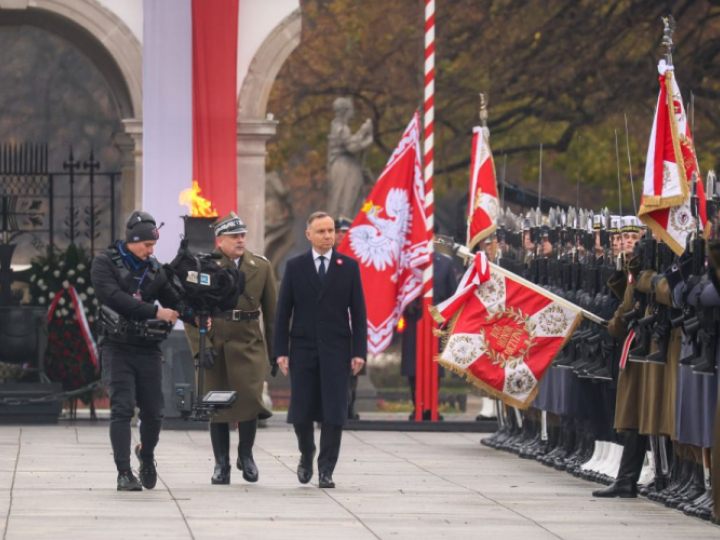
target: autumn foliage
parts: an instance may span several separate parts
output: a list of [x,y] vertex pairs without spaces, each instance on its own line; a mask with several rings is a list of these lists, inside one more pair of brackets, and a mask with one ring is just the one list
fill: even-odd
[[[574,186],[578,173],[584,186],[596,186],[607,202],[617,202],[617,179],[614,130],[618,129],[626,211],[631,210],[624,119],[627,113],[634,176],[637,183],[641,177],[658,88],[656,64],[661,55],[662,15],[671,12],[677,20],[675,63],[677,77],[685,96],[695,95],[695,136],[702,171],[715,166],[720,144],[720,5],[715,1],[596,0],[437,0],[435,185],[440,199],[450,188],[467,188],[471,130],[478,122],[478,91],[489,95],[489,125],[496,162],[508,154],[508,181],[534,186],[538,170],[538,144],[544,143],[546,170],[562,180],[558,196],[575,203]],[[374,120],[376,143],[363,159],[374,172],[380,171],[412,114],[422,103],[423,0],[304,0],[302,42],[283,67],[274,86],[268,108],[280,121],[277,137],[270,143],[269,169],[280,171],[296,195],[296,204],[312,206],[324,200],[326,138],[332,116],[332,99],[342,95],[353,97],[356,109],[354,129],[367,117]]]

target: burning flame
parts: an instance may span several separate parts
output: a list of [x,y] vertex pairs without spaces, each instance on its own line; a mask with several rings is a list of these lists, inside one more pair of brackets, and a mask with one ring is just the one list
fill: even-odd
[[188,207],[191,217],[217,217],[218,215],[211,202],[200,195],[201,190],[197,181],[193,181],[192,188],[189,188],[182,191],[179,196],[179,203]]
[[404,316],[401,316],[398,322],[397,327],[397,331],[401,333],[405,330],[406,322],[404,318]]

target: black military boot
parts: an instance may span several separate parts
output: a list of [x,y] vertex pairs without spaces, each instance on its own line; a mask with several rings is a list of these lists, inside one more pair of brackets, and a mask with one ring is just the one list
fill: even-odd
[[230,484],[231,467],[229,457],[230,438],[229,431],[229,425],[226,423],[210,423],[210,433],[215,461],[214,471],[211,479],[211,483],[217,485],[226,485]]
[[243,478],[248,482],[254,483],[258,481],[259,477],[259,472],[254,460],[252,451],[257,430],[257,419],[238,423],[239,437],[237,468],[243,472]]
[[593,491],[592,496],[598,498],[637,498],[637,484],[642,468],[646,453],[647,437],[639,435],[638,430],[632,430],[625,433],[624,446],[619,469],[618,474],[614,482],[607,487],[599,490]]
[[142,486],[140,482],[133,474],[131,470],[127,470],[118,473],[117,484],[117,491],[142,491]]

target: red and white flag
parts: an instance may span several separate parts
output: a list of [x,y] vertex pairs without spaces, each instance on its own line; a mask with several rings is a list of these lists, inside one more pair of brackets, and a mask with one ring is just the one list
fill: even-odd
[[473,136],[471,160],[471,171],[468,214],[467,246],[470,250],[477,244],[489,236],[496,230],[499,211],[499,202],[494,162],[489,142],[489,133],[487,128],[475,127],[473,131]]
[[48,310],[47,319],[49,325],[52,321],[60,300],[66,291],[70,294],[70,299],[75,311],[75,319],[88,350],[92,364],[96,369],[99,368],[99,357],[98,348],[93,336],[85,311],[84,305],[74,286],[71,286],[66,289],[64,288],[57,292]]
[[478,253],[463,279],[456,295],[434,308],[433,315],[440,324],[449,324],[445,336],[446,346],[437,359],[440,364],[464,376],[471,382],[511,406],[526,408],[536,396],[539,383],[554,359],[582,320],[580,309],[566,303],[561,304],[539,288],[485,260],[484,254]]
[[368,350],[373,354],[379,354],[389,345],[400,316],[409,303],[420,295],[422,287],[422,270],[430,260],[424,204],[424,184],[420,160],[419,118],[417,112],[403,134],[398,145],[340,246],[337,250],[359,260],[367,309],[368,325]]
[[[684,252],[688,235],[698,229],[691,206],[692,176],[701,179],[693,141],[682,98],[674,73],[674,69],[662,59],[658,67],[660,75],[660,91],[648,149],[641,207],[638,213],[641,220],[678,255]],[[706,228],[706,201],[702,181],[696,183],[702,229]]]
[[[183,232],[183,220],[177,218],[189,212],[178,200],[180,193],[196,185],[221,216],[238,209],[238,189],[249,189],[237,182],[238,85],[243,81],[238,76],[238,54],[245,55],[239,30],[239,0],[153,0],[135,3],[142,6],[143,24],[142,130],[143,160],[142,209],[151,213],[159,223],[164,222],[163,235],[173,241],[159,242],[155,253],[160,261],[173,260],[177,250],[177,240]],[[252,227],[251,217],[243,215],[243,219]]]

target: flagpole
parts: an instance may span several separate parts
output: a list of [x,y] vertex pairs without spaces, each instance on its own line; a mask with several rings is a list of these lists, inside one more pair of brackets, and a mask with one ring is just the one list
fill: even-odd
[[620,169],[619,146],[618,140],[617,129],[615,129],[615,138],[616,154],[617,174],[618,188],[619,206],[618,211],[620,216],[623,216],[622,196],[621,173]]
[[437,339],[432,331],[434,327],[429,308],[433,305],[433,260],[434,198],[433,188],[434,178],[434,126],[435,36],[435,0],[425,0],[424,83],[424,114],[423,118],[424,148],[425,211],[428,245],[431,257],[423,273],[423,315],[418,325],[416,360],[416,395],[415,420],[422,420],[424,411],[429,409],[432,421],[437,421],[438,370],[432,358],[437,351]]
[[628,158],[629,168],[629,173],[632,195],[634,212],[636,216],[638,212],[636,201],[634,186],[634,182],[632,172],[632,164],[629,143],[629,134],[627,116],[625,112],[624,116],[625,122],[626,142],[626,146]]
[[538,208],[541,213],[542,211],[541,207],[542,193],[542,178],[543,156],[543,145],[544,144],[540,143],[539,152],[539,175],[538,198]]

